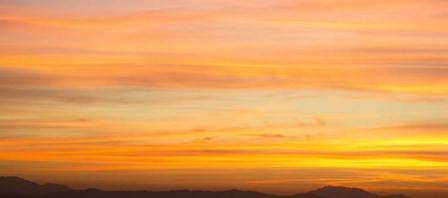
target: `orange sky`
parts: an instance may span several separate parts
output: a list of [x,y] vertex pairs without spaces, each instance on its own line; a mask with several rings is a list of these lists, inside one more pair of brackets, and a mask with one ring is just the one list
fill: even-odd
[[277,193],[293,193],[326,185],[356,186],[375,191],[401,190],[448,191],[448,24],[447,1],[441,0],[257,0],[241,1],[219,0],[172,0],[156,1],[128,0],[125,4],[120,0],[61,1],[39,0],[0,1],[0,174],[21,176],[41,182],[57,182],[78,187],[94,186],[109,189],[168,189],[179,188],[210,189],[241,188]]

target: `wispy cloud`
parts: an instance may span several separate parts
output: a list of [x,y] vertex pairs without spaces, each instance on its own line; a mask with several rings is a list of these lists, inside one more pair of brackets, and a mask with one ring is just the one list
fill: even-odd
[[[199,187],[207,185],[207,173],[225,178],[212,180],[223,186],[229,177],[250,189],[271,186],[273,191],[281,189],[296,189],[298,183],[349,185],[359,184],[374,189],[388,189],[390,185],[401,187],[419,186],[423,189],[436,188],[445,189],[446,177],[442,177],[448,164],[446,152],[448,126],[446,122],[448,94],[447,1],[439,0],[380,1],[376,0],[283,0],[257,0],[239,1],[205,0],[129,1],[125,4],[118,0],[92,0],[87,4],[76,0],[54,1],[0,1],[0,136],[0,174],[30,174],[39,179],[51,175],[75,175],[80,178],[92,173],[103,176],[94,178],[106,182],[116,174],[123,178],[140,177],[146,171],[161,177],[148,177],[166,187],[170,184],[182,185],[193,178]],[[222,175],[215,170],[240,170]],[[191,176],[191,171],[202,177]]]

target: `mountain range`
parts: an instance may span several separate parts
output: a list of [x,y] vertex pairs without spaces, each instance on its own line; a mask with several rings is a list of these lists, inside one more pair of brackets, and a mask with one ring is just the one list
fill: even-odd
[[81,190],[77,190],[58,184],[45,184],[41,185],[18,177],[10,176],[6,177],[0,177],[0,197],[3,198],[410,198],[404,195],[394,195],[382,196],[374,194],[358,188],[351,188],[335,186],[328,186],[309,192],[292,195],[274,195],[253,191],[232,190],[220,191],[195,191],[185,190],[163,191],[105,191],[93,188]]

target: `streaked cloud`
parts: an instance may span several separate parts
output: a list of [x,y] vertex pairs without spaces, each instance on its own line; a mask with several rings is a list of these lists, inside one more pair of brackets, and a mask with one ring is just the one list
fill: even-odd
[[[0,142],[0,174],[26,175],[37,181],[47,182],[50,177],[57,183],[76,184],[76,178],[90,176],[92,184],[105,184],[101,187],[131,186],[145,188],[150,184],[156,189],[229,187],[296,194],[297,187],[305,183],[304,190],[326,185],[342,185],[362,187],[375,191],[418,189],[426,192],[431,189],[446,190],[447,148],[448,64],[448,18],[446,13],[447,1],[439,0],[384,1],[380,0],[306,0],[302,1],[252,0],[248,1],[194,0],[141,1],[93,0],[87,4],[76,0],[54,1],[0,1]],[[130,181],[143,181],[136,185]]]

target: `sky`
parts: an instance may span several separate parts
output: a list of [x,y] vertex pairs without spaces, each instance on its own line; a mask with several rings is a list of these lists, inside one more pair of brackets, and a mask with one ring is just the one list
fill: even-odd
[[448,0],[249,0],[171,0],[155,1],[133,0],[88,0],[0,0],[0,174],[21,176],[34,181],[60,183],[79,188],[94,187],[105,189],[194,189],[215,190],[235,188],[282,194],[292,194],[328,185],[360,187],[375,192],[403,192],[418,196],[422,194],[448,192],[448,11]]

